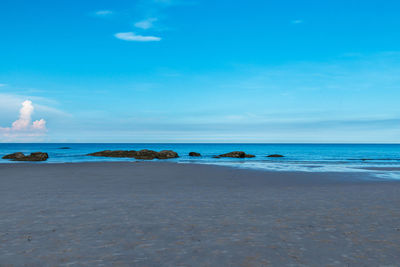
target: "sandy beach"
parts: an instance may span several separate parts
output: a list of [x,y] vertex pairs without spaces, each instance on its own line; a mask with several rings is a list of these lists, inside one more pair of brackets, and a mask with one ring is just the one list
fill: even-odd
[[0,266],[398,266],[400,259],[400,182],[381,180],[358,173],[269,172],[205,165],[147,162],[131,162],[109,163],[98,162],[94,163],[38,164],[0,164]]

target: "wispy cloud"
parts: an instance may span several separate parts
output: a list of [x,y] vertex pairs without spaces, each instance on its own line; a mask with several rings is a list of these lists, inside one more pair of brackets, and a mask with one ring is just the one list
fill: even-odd
[[[137,0],[136,3],[136,17],[140,17],[145,18],[144,20],[134,21],[133,26],[136,28],[143,30],[147,30],[155,28],[155,22],[158,22],[160,18],[165,18],[165,13],[168,8],[172,6],[192,4],[191,0]],[[133,32],[122,32],[114,34],[114,36],[119,39],[127,41],[148,42],[161,41],[161,37],[149,35],[140,35]],[[157,30],[160,31],[160,29],[168,29],[168,27],[157,25]]]
[[300,24],[304,23],[304,21],[300,19],[296,19],[298,20],[292,20],[291,23],[294,24]]
[[158,20],[157,18],[148,18],[148,19],[137,22],[134,25],[135,27],[140,28],[146,30],[151,28],[155,25],[152,24]]
[[119,33],[115,34],[115,37],[122,40],[126,41],[145,42],[160,41],[161,39],[160,37],[152,36],[148,36],[138,35],[132,32],[126,32],[122,33]]
[[46,114],[46,116],[50,116],[54,119],[61,118],[67,118],[72,116],[68,113],[55,107],[59,105],[59,102],[49,98],[29,95],[29,94],[20,95],[11,93],[0,93],[0,121],[9,120],[13,114],[17,111],[19,105],[27,99],[28,99],[35,103],[35,111],[41,114]]
[[1,84],[0,82],[0,87],[4,87],[8,85],[6,84]]
[[6,137],[30,136],[39,136],[44,135],[47,130],[46,126],[46,122],[44,119],[36,120],[32,122],[32,117],[34,110],[33,102],[29,100],[25,100],[22,104],[22,106],[19,112],[19,118],[12,123],[11,127],[0,127],[0,134]]
[[108,16],[113,14],[114,12],[110,10],[99,10],[95,12],[95,16],[96,15],[101,17],[102,16]]

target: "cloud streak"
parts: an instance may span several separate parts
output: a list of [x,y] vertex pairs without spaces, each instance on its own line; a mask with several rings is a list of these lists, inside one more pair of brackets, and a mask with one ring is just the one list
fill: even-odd
[[[188,0],[138,0],[136,4],[137,13],[138,13],[140,17],[145,18],[144,20],[134,21],[133,26],[138,29],[142,30],[147,30],[155,28],[155,22],[158,22],[160,17],[162,18],[166,16],[161,15],[168,7],[178,5],[189,4]],[[120,32],[113,35],[117,38],[125,41],[142,42],[155,42],[163,40],[161,37],[149,35],[141,35],[134,32]],[[160,27],[158,24],[156,29],[160,31]],[[162,29],[166,29],[165,27],[161,27]]]
[[95,14],[96,15],[101,17],[104,16],[108,16],[113,14],[113,11],[109,10],[98,10],[100,11],[96,11]]
[[305,21],[298,19],[296,20],[294,20],[290,23],[295,24],[301,24]]
[[125,41],[144,42],[149,42],[160,41],[161,39],[160,37],[152,36],[148,36],[138,35],[132,32],[126,32],[122,33],[118,33],[114,35],[117,38]]
[[158,20],[157,18],[148,18],[148,19],[141,21],[135,23],[134,26],[138,28],[146,30],[152,28],[153,28],[154,25],[152,24]]

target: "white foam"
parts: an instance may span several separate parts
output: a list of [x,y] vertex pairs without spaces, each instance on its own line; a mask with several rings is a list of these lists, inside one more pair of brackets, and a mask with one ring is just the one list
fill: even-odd
[[[302,172],[352,172],[367,173],[379,178],[386,179],[400,179],[400,171],[393,171],[375,170],[365,169],[366,165],[356,164],[352,164],[350,165],[334,163],[336,164],[318,163],[303,163],[261,162],[256,162],[252,161],[244,162],[236,162],[217,161],[213,162],[197,162],[203,164],[207,164],[223,166],[228,166],[240,168],[253,169],[272,171]],[[379,165],[379,167],[390,167],[383,165]],[[369,168],[373,166],[368,165]]]

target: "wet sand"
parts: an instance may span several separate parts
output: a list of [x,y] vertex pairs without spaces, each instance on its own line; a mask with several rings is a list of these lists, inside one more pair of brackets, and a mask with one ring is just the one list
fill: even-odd
[[400,182],[378,180],[365,173],[311,173],[255,171],[216,166],[152,162],[128,163],[24,164],[0,164],[0,266],[383,266],[398,266],[400,259]]

